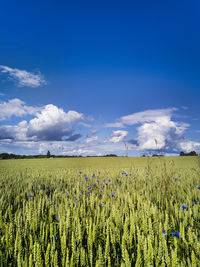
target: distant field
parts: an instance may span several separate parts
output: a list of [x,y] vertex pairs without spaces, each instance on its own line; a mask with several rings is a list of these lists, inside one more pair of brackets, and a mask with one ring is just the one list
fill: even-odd
[[161,158],[153,157],[111,157],[113,158],[105,157],[89,157],[87,158],[67,158],[61,159],[57,158],[45,159],[41,159],[7,160],[0,160],[0,168],[15,168],[19,169],[22,168],[45,169],[49,170],[54,169],[66,169],[70,168],[77,169],[96,169],[94,170],[101,169],[99,170],[106,169],[122,169],[141,168],[148,167],[146,165],[157,166],[165,160],[169,167],[173,161],[176,168],[191,168],[195,167],[200,166],[200,162],[199,157],[164,157],[166,158],[160,157]]
[[98,267],[109,266],[113,267],[152,266],[166,266],[170,267],[185,266],[200,266],[200,162],[198,157],[127,158],[123,157],[111,158],[100,158],[33,159],[19,160],[0,160],[0,266],[44,267],[80,267]]

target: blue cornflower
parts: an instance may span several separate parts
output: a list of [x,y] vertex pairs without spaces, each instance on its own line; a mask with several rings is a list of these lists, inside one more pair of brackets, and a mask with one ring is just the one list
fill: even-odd
[[92,192],[89,191],[86,193],[90,194]]
[[56,236],[52,238],[53,240],[57,241],[57,236]]
[[96,187],[96,184],[93,184],[94,187]]
[[112,197],[115,197],[115,194],[111,194]]
[[174,193],[170,192],[171,195],[174,195],[172,194]]
[[101,193],[104,193],[102,190]]
[[85,191],[81,191],[81,194],[85,193],[83,192]]
[[82,171],[79,171],[80,174],[82,174]]
[[192,201],[193,204],[197,204],[197,202],[196,201]]
[[88,177],[85,177],[85,181],[88,181]]
[[27,168],[24,169],[27,170]]
[[102,203],[99,203],[101,204],[97,204],[100,206],[102,206]]
[[31,198],[34,196],[30,194],[29,193],[28,197]]
[[67,195],[67,199],[68,198],[71,196]]
[[172,235],[178,237],[180,236],[180,233],[178,232],[173,232]]
[[99,171],[98,173],[100,174],[102,172]]
[[187,209],[187,206],[186,205],[182,205],[183,210]]
[[175,178],[175,181],[179,180],[177,179],[179,178]]
[[92,189],[90,188],[92,187],[88,187],[88,190]]
[[58,216],[55,216],[55,220],[58,220]]
[[107,179],[102,180],[105,182],[106,180]]
[[99,182],[99,180],[96,181]]
[[104,185],[101,187],[104,188],[106,186]]
[[165,237],[167,234],[163,228],[162,233]]
[[105,184],[108,185],[108,183]]
[[111,182],[111,179],[107,180],[110,182]]
[[200,186],[198,188],[200,191]]
[[95,174],[93,173],[92,177],[95,177]]
[[75,198],[76,201],[78,201],[78,198]]

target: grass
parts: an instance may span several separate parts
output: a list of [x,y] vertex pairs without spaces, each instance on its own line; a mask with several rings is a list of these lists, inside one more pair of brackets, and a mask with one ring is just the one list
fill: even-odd
[[98,158],[5,160],[0,161],[0,202],[1,206],[0,215],[0,266],[124,266],[200,266],[200,213],[200,168],[197,157],[168,157],[166,158]]

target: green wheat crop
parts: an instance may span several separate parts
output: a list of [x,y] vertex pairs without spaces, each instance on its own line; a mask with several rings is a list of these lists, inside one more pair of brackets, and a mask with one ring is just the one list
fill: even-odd
[[24,267],[57,266],[89,266],[93,267],[114,266],[200,266],[200,189],[200,168],[194,158],[184,158],[180,157],[175,159],[120,158],[112,159],[99,158],[77,159],[9,160],[0,162],[0,266],[20,266]]

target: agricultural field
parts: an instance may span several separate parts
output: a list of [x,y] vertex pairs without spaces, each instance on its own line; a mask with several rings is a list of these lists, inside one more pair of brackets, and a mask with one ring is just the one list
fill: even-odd
[[63,267],[84,266],[98,267],[109,266],[170,266],[200,266],[200,162],[199,157],[123,158],[96,158],[4,160],[0,160],[0,266],[20,266],[24,267],[41,266]]

